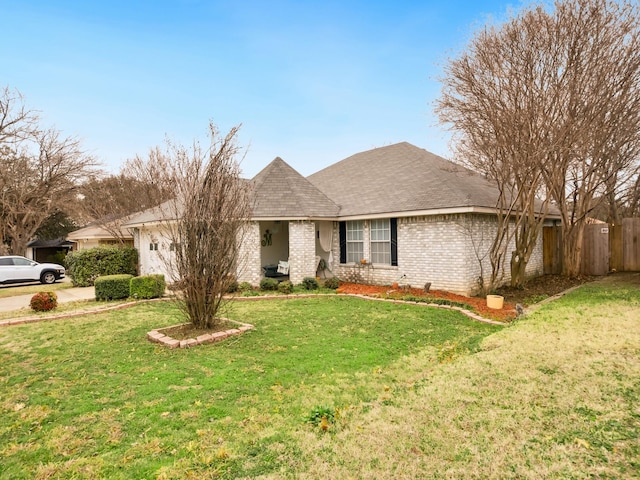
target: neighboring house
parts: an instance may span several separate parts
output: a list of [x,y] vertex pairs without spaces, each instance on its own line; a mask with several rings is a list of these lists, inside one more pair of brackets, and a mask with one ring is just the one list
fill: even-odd
[[[101,246],[123,245],[123,240],[125,245],[133,246],[134,242],[132,234],[126,229],[113,224],[106,226],[102,223],[98,222],[94,222],[82,228],[69,233],[66,238],[69,241],[74,243],[73,251],[77,251]],[[117,237],[114,233],[118,233]]]
[[[237,279],[256,285],[283,261],[288,261],[288,276],[295,285],[305,277],[332,275],[344,280],[375,284],[391,284],[395,282],[421,287],[430,282],[431,287],[469,295],[478,291],[482,265],[486,281],[491,270],[487,252],[495,233],[498,190],[482,176],[408,143],[404,142],[356,154],[305,178],[278,157],[252,179],[253,211],[244,233]],[[124,226],[132,230],[136,246],[140,252],[140,273],[162,272],[171,277],[160,258],[170,247],[159,229],[160,209],[155,208],[132,217]],[[530,276],[542,275],[543,271],[542,234],[539,247],[530,260],[527,271]],[[318,270],[320,258],[324,260],[328,271]],[[504,281],[509,280],[509,268],[506,264]]]
[[63,258],[73,247],[73,243],[62,238],[48,240],[38,239],[32,241],[27,244],[27,248],[26,257],[41,263],[61,263]]

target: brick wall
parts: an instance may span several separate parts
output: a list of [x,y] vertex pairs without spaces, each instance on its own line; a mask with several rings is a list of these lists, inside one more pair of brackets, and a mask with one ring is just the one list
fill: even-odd
[[247,282],[254,286],[258,286],[262,277],[260,239],[260,227],[258,222],[248,222],[245,226],[239,233],[239,240],[240,244],[237,269],[237,276],[238,282]]
[[316,272],[316,233],[315,222],[305,221],[289,221],[289,272],[290,280],[294,285],[302,282],[303,278],[307,277],[311,277],[315,278]]
[[[491,270],[490,261],[486,253],[495,234],[496,222],[495,218],[489,215],[456,214],[398,218],[398,266],[378,265],[340,264],[339,228],[338,222],[334,222],[333,263],[330,268],[334,275],[345,281],[374,284],[389,285],[396,281],[416,287],[423,287],[428,281],[433,289],[444,290],[469,295],[476,294],[479,288],[480,262],[482,262],[485,280],[489,278]],[[542,238],[527,267],[528,275],[533,276],[542,274]],[[364,246],[365,258],[369,258],[369,222],[365,221],[364,230]],[[509,261],[513,243],[508,250],[503,282],[510,280]]]

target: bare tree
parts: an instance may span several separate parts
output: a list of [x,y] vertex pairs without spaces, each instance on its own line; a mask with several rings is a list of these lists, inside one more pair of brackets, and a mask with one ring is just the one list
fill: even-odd
[[486,27],[473,38],[467,52],[448,64],[442,97],[437,106],[441,121],[450,123],[456,134],[459,152],[477,169],[492,177],[515,198],[515,248],[511,260],[512,278],[520,278],[529,259],[551,202],[559,209],[564,226],[563,273],[574,276],[580,272],[582,234],[587,218],[607,193],[614,196],[620,174],[637,160],[640,150],[640,28],[637,5],[624,0],[560,0],[551,12],[540,6],[528,8],[499,27]]
[[99,225],[122,243],[125,243],[125,230],[122,226],[132,214],[156,206],[170,198],[172,194],[170,189],[146,178],[136,176],[142,169],[136,169],[135,165],[143,160],[137,158],[126,162],[119,175],[100,175],[85,182],[80,188],[77,214],[85,224],[90,222]]
[[539,167],[553,146],[553,138],[540,128],[541,119],[553,123],[560,114],[560,109],[550,101],[545,101],[544,93],[549,87],[546,74],[558,66],[558,59],[545,43],[545,37],[538,27],[547,19],[543,10],[537,9],[499,28],[488,27],[478,32],[465,53],[448,64],[443,81],[443,92],[436,109],[442,122],[449,123],[454,131],[458,158],[475,170],[482,172],[495,182],[499,192],[496,204],[497,223],[496,235],[489,252],[492,268],[488,289],[504,275],[501,269],[511,244],[516,245],[510,256],[512,286],[524,283],[526,266],[533,252],[543,224],[550,200],[547,196],[536,203],[536,195],[542,192],[542,177]]
[[73,202],[80,182],[87,176],[94,165],[94,160],[82,152],[78,139],[61,137],[60,133],[54,129],[40,129],[38,125],[39,119],[34,112],[26,110],[19,95],[14,95],[6,88],[0,100],[0,157],[2,164],[0,171],[0,232],[5,252],[24,255],[28,244],[44,221],[56,210],[66,211],[69,202]]
[[16,144],[33,136],[38,130],[38,116],[35,111],[29,110],[25,107],[22,95],[18,91],[13,91],[8,87],[4,87],[0,92],[0,146],[7,147]]
[[236,143],[238,127],[233,128],[222,138],[216,126],[211,123],[209,127],[210,143],[205,150],[196,141],[190,149],[167,141],[166,150],[155,149],[151,151],[149,161],[138,160],[130,169],[139,172],[138,178],[153,178],[163,189],[170,187],[173,194],[173,200],[164,203],[159,210],[163,212],[162,232],[171,244],[170,252],[163,259],[167,265],[177,276],[182,293],[181,306],[195,328],[211,328],[219,322],[218,314],[230,285],[234,281],[239,261],[238,254],[242,236],[243,226],[250,216],[248,183],[240,178],[240,169],[238,160],[239,148]]

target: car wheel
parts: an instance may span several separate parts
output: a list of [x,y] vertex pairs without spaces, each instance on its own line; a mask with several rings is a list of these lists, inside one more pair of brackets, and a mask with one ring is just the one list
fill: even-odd
[[56,278],[54,273],[52,272],[46,272],[42,274],[41,279],[41,283],[46,284],[52,284],[55,282]]

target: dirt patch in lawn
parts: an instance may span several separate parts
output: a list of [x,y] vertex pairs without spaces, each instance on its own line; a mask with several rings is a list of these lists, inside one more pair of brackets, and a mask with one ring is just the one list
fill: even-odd
[[519,303],[525,306],[529,306],[545,299],[561,293],[569,289],[598,279],[600,277],[587,276],[569,277],[558,275],[544,275],[539,277],[531,279],[522,287],[516,287],[504,286],[497,289],[497,293],[505,297],[505,301],[515,304]]
[[239,327],[237,323],[226,320],[223,319],[214,326],[210,328],[196,328],[191,322],[162,329],[161,332],[170,337],[177,340],[183,340],[191,338],[196,338],[201,335],[207,334],[211,334],[236,328]]

